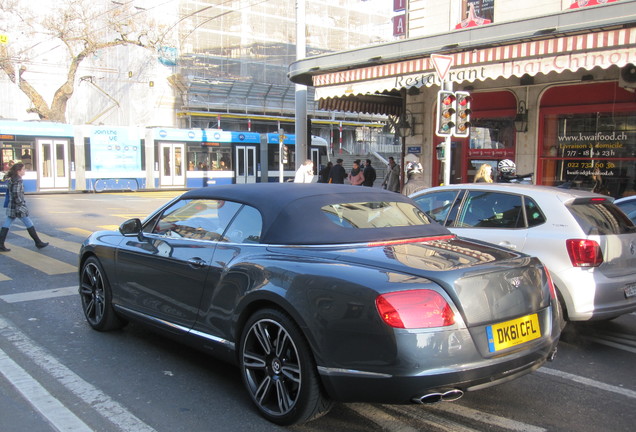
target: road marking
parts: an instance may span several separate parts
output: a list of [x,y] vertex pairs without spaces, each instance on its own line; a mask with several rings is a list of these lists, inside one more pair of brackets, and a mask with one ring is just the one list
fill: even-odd
[[611,385],[587,378],[550,368],[543,367],[536,370],[539,372],[569,380],[593,387],[610,392],[613,392],[631,398],[636,399],[636,391],[631,390]]
[[[80,243],[65,240],[50,236],[45,234],[39,233],[40,238],[44,241],[47,242],[56,247],[70,252],[75,254],[79,253],[81,245]],[[31,239],[27,231],[21,230],[23,231],[15,231],[14,233],[24,238]]]
[[44,290],[10,294],[0,295],[0,300],[4,301],[7,303],[14,303],[52,298],[73,295],[78,294],[78,286],[71,286],[67,287]]
[[34,250],[27,249],[13,244],[5,244],[12,251],[4,255],[11,259],[15,260],[36,269],[49,275],[56,275],[60,274],[73,273],[76,271],[76,267],[59,260],[50,257]]
[[546,429],[499,416],[452,403],[444,403],[440,404],[436,404],[430,407],[431,410],[438,410],[450,413],[475,420],[491,425],[508,430],[523,432],[544,432]]
[[60,230],[64,232],[84,238],[88,237],[88,236],[94,232],[95,231],[91,231],[75,227],[69,227],[67,228],[61,228]]
[[363,417],[370,420],[385,430],[389,430],[392,432],[418,432],[422,429],[411,427],[403,423],[394,416],[370,405],[362,404],[347,404],[346,406]]
[[100,228],[102,230],[116,231],[119,229],[120,225],[101,225],[97,227]]
[[123,431],[148,432],[156,432],[153,428],[146,424],[120,404],[73,372],[45,350],[39,346],[26,335],[4,318],[0,317],[0,336],[4,338],[37,365],[58,381],[63,386],[77,397],[92,407],[94,411]]
[[29,403],[37,411],[59,431],[90,432],[93,430],[54,397],[38,382],[16,363],[6,355],[7,354],[0,348],[0,372]]
[[[586,339],[600,344],[615,348],[634,353],[636,353],[636,348],[627,345],[628,342],[631,342],[633,345],[633,342],[628,340],[622,341],[618,338],[619,342],[603,339],[599,337],[589,336],[585,336]],[[608,334],[604,337],[610,337]]]
[[13,280],[10,277],[4,274],[0,273],[0,282],[2,281],[6,281]]

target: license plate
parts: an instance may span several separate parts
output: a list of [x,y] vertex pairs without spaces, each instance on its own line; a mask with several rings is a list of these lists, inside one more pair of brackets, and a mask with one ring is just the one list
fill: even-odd
[[487,332],[489,349],[490,352],[495,352],[536,339],[542,337],[537,314],[532,314],[526,316],[486,327]]
[[635,296],[636,296],[636,283],[632,284],[629,284],[625,289],[625,297],[628,298]]

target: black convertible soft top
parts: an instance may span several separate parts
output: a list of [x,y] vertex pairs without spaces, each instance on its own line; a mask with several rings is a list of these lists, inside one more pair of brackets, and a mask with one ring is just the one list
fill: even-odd
[[426,225],[383,228],[368,228],[360,229],[343,227],[333,223],[321,209],[323,206],[340,203],[377,202],[406,202],[415,205],[411,199],[401,194],[382,189],[357,186],[315,183],[311,184],[285,183],[253,183],[255,184],[218,185],[189,191],[181,196],[185,199],[195,199],[200,198],[228,200],[246,204],[256,208],[262,214],[263,224],[261,243],[269,244],[296,245],[357,243],[445,235],[451,234],[448,230],[435,222]]

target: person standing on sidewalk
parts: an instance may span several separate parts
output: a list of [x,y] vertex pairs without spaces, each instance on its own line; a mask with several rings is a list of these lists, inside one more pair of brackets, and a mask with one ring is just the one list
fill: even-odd
[[369,187],[373,187],[374,183],[376,179],[376,172],[374,167],[372,167],[370,159],[366,159],[366,163],[363,172],[364,176],[364,180],[363,185]]
[[4,244],[9,228],[15,219],[18,218],[22,221],[38,249],[44,248],[49,244],[40,240],[33,224],[29,217],[29,213],[24,196],[24,188],[22,178],[26,171],[25,167],[23,163],[16,163],[10,169],[5,176],[3,180],[8,183],[8,192],[10,196],[6,212],[7,217],[0,231],[0,252],[6,252],[11,251]]
[[400,170],[399,166],[395,162],[393,157],[389,157],[389,162],[387,167],[388,171],[387,171],[382,185],[386,189],[395,192],[399,192],[400,186]]

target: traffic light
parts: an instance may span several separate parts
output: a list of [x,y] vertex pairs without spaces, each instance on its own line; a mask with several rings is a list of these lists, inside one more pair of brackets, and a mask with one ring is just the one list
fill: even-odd
[[454,134],[457,137],[468,137],[470,132],[469,129],[471,125],[470,121],[471,109],[471,102],[472,98],[469,92],[461,91],[455,92],[456,100],[456,122]]
[[456,98],[453,92],[449,91],[441,90],[438,92],[437,107],[437,122],[436,135],[442,137],[452,136],[454,130],[456,119]]
[[289,153],[288,152],[288,146],[286,145],[282,145],[282,162],[283,164],[287,164],[288,162]]

